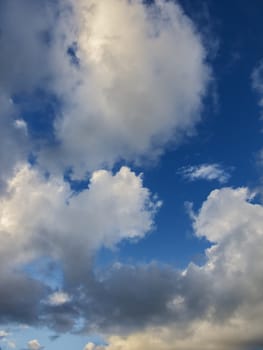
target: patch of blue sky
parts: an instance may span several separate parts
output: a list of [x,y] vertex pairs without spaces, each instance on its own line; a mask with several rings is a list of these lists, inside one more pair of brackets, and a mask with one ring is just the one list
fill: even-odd
[[67,53],[69,57],[70,61],[74,66],[79,67],[80,63],[80,62],[77,51],[78,51],[78,47],[77,42],[74,42],[68,47],[67,52]]
[[[195,135],[185,141],[182,145],[165,153],[160,160],[159,164],[142,168],[137,167],[135,171],[144,173],[144,185],[149,188],[163,200],[163,205],[156,219],[156,228],[153,233],[135,244],[126,241],[122,243],[117,251],[109,252],[102,250],[99,256],[99,261],[106,264],[119,259],[123,261],[150,261],[154,259],[171,263],[179,267],[185,266],[194,259],[203,261],[205,249],[210,246],[209,242],[195,237],[189,216],[186,211],[184,202],[193,202],[194,210],[198,210],[203,202],[215,187],[215,183],[206,181],[190,183],[183,180],[177,173],[180,168],[197,164],[210,163],[219,163],[234,169],[227,184],[216,183],[216,188],[227,186],[233,187],[246,186],[253,189],[258,187],[261,181],[256,160],[257,153],[262,146],[262,122],[259,117],[259,109],[257,105],[257,97],[251,86],[251,73],[262,57],[263,51],[263,42],[255,39],[258,33],[263,31],[263,26],[258,8],[262,6],[262,2],[256,1],[259,6],[250,6],[247,1],[213,1],[209,2],[182,0],[180,2],[185,10],[195,21],[200,29],[204,23],[212,32],[217,33],[215,37],[210,39],[215,41],[219,40],[218,51],[213,60],[216,90],[206,99],[202,122],[197,126]],[[204,9],[203,5],[208,7],[209,17],[204,16]],[[242,25],[247,22],[249,17],[250,28]],[[216,95],[217,103],[213,100]],[[211,17],[215,18],[212,23]]]
[[[27,342],[33,339],[37,339],[41,346],[42,346],[46,349],[52,350],[63,349],[83,349],[87,343],[92,342],[99,345],[106,344],[103,338],[95,334],[95,335],[67,334],[60,335],[59,333],[57,334],[46,328],[38,328],[32,327],[25,325],[21,325],[14,327],[10,326],[10,340],[14,339],[18,349],[27,349]],[[5,342],[1,342],[2,349],[5,349]]]
[[64,181],[68,183],[69,183],[71,190],[75,193],[73,194],[77,194],[89,188],[90,178],[88,174],[85,177],[81,179],[74,179],[74,177],[72,177],[73,173],[73,172],[72,168],[68,168],[64,173]]
[[61,108],[61,104],[58,98],[52,93],[43,88],[35,90],[33,94],[22,93],[11,97],[15,105],[19,108],[20,114],[20,118],[26,122],[27,126],[28,133],[31,138],[36,144],[40,143],[53,144],[59,141],[55,137],[54,126],[55,119],[59,117]]

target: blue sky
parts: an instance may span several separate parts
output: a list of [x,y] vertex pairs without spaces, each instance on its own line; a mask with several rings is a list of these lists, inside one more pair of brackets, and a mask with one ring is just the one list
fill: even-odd
[[57,0],[24,0],[13,2],[0,0],[0,223],[1,244],[0,251],[0,350],[80,349],[85,350],[193,350],[259,350],[263,348],[262,325],[263,316],[262,281],[263,256],[261,250],[263,242],[262,170],[263,158],[262,127],[263,81],[262,2],[201,0],[131,0]]

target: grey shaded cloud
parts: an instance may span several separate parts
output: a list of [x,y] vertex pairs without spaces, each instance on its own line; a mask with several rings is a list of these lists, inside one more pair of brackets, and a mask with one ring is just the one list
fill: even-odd
[[36,281],[31,279],[25,275],[17,272],[6,271],[1,268],[0,293],[0,324],[7,324],[11,322],[17,323],[38,324],[40,308],[40,300],[49,293],[49,288]]
[[1,49],[0,66],[0,102],[1,106],[0,119],[0,165],[1,169],[0,180],[1,190],[4,190],[7,179],[11,176],[15,168],[22,162],[26,161],[29,154],[35,147],[29,142],[27,130],[27,125],[23,120],[24,116],[19,105],[15,102],[16,98],[19,94],[30,94],[41,85],[43,86],[45,81],[50,74],[49,53],[48,47],[44,38],[45,34],[52,28],[52,22],[55,16],[49,10],[50,1],[34,1],[30,0],[14,1],[0,1],[0,45]]

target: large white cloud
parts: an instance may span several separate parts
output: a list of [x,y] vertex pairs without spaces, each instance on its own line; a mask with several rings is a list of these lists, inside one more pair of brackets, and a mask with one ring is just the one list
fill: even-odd
[[[53,63],[56,68],[56,78],[52,87],[63,100],[62,114],[55,124],[55,132],[60,144],[55,153],[47,151],[42,154],[42,161],[47,164],[52,164],[52,156],[56,158],[57,166],[73,166],[77,173],[107,165],[111,166],[120,159],[137,160],[143,157],[154,158],[163,151],[163,148],[168,141],[178,142],[183,134],[190,134],[200,118],[202,103],[211,75],[210,66],[206,63],[207,52],[194,25],[184,13],[178,4],[161,0],[150,6],[146,6],[142,1],[133,0],[85,1],[79,0],[71,4],[73,13],[62,12],[60,19],[53,52]],[[65,53],[70,46],[74,57],[70,59]],[[65,40],[61,42],[62,33]]]
[[[20,147],[14,148],[13,154],[18,154],[17,159],[11,158],[7,165],[3,162],[0,167],[13,168],[17,161],[25,160],[29,151],[37,152],[40,144],[42,149],[40,154],[41,164],[53,170],[63,171],[65,167],[73,166],[76,174],[80,176],[85,172],[112,165],[120,159],[135,161],[145,158],[153,159],[161,153],[168,142],[178,142],[183,135],[192,133],[195,125],[199,121],[203,98],[212,75],[207,60],[207,51],[195,26],[176,2],[160,0],[151,5],[146,5],[140,0],[79,1],[62,0],[52,4],[48,1],[23,0],[18,2],[1,2],[0,27],[3,34],[0,39],[1,50],[0,67],[1,72],[0,97],[5,96],[8,100],[12,97],[21,95],[30,101],[30,106],[40,102],[31,98],[39,89],[50,94],[58,99],[53,135],[57,142],[48,143],[39,143],[28,135],[30,147],[23,152],[16,152]],[[9,139],[4,132],[1,138],[1,152],[6,153]],[[17,117],[27,119],[19,103],[16,103]],[[14,144],[16,139],[15,131],[11,136]],[[7,114],[4,109],[0,118],[5,118]],[[35,119],[39,118],[36,112]]]
[[[6,194],[1,197],[0,204],[0,230],[3,240],[0,248],[1,256],[6,265],[26,261],[42,254],[58,259],[64,259],[67,264],[85,265],[85,256],[93,253],[102,246],[112,247],[123,239],[139,239],[153,228],[153,216],[160,203],[151,198],[149,190],[143,187],[141,176],[136,176],[128,167],[122,167],[115,175],[105,170],[96,171],[91,177],[89,188],[78,194],[73,194],[68,184],[54,177],[46,178],[36,170],[26,165],[19,169],[13,178],[9,180]],[[68,254],[73,254],[67,263]],[[72,273],[77,275],[78,271],[72,271]]]

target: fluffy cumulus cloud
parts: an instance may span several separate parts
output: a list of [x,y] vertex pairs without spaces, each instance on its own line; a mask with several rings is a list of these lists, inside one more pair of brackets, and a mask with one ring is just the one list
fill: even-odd
[[[142,183],[142,176],[134,174],[128,167],[123,167],[115,174],[105,170],[96,171],[91,176],[88,188],[79,193],[72,192],[69,185],[60,178],[41,174],[36,168],[28,165],[22,165],[7,183],[7,187],[0,200],[0,231],[2,242],[0,250],[1,271],[0,292],[0,322],[16,322],[32,324],[46,324],[61,331],[70,329],[81,315],[80,311],[82,306],[76,304],[76,297],[83,301],[83,292],[79,293],[79,286],[83,287],[87,297],[94,299],[99,283],[93,276],[93,259],[96,252],[102,247],[112,248],[124,239],[137,240],[142,238],[153,229],[154,221],[154,216],[161,204]],[[59,267],[63,274],[65,291],[53,291],[41,280],[29,277],[26,270],[29,265],[47,257]],[[50,276],[49,265],[46,274]],[[88,294],[85,290],[89,286]]]
[[[84,1],[80,0],[72,4],[74,13],[67,26],[69,41],[65,43],[71,50],[75,64],[71,62],[72,80],[68,79],[68,68],[63,67],[57,81],[57,88],[64,99],[63,116],[55,123],[55,132],[60,143],[57,151],[63,163],[71,165],[77,170],[84,166],[84,170],[97,167],[103,164],[111,165],[117,160],[122,159],[135,160],[143,156],[154,157],[162,151],[162,147],[172,138],[178,141],[183,133],[189,134],[200,117],[201,103],[211,76],[209,67],[206,61],[207,53],[193,24],[176,3],[159,0],[151,6],[145,6],[142,1]],[[63,15],[61,26],[65,29]],[[51,156],[47,151],[46,156]],[[64,78],[64,70],[67,74]]]
[[[79,177],[87,171],[91,171],[105,165],[110,166],[120,159],[135,161],[143,157],[154,158],[163,151],[163,146],[172,139],[178,142],[183,134],[191,134],[195,125],[199,121],[202,104],[211,76],[211,71],[207,61],[207,52],[200,36],[191,20],[185,15],[178,4],[161,0],[147,6],[142,1],[112,0],[107,1],[61,0],[52,4],[49,0],[43,1],[22,0],[18,2],[1,2],[0,7],[1,52],[0,67],[1,76],[0,97],[6,105],[14,97],[16,113],[12,120],[8,111],[1,110],[1,122],[7,118],[1,130],[1,152],[0,157],[4,157],[11,144],[13,148],[14,159],[8,159],[8,164],[3,163],[5,169],[8,165],[12,169],[18,160],[24,160],[30,151],[38,154],[42,164],[50,169],[62,171],[64,167],[72,166]],[[32,107],[40,102],[35,98],[40,92],[51,95],[56,102],[53,118],[46,117],[46,123],[50,123],[50,129],[55,142],[49,143],[34,139],[37,114],[33,119],[28,117],[28,105]],[[17,133],[22,137],[28,127],[29,132],[25,141],[17,140]],[[50,109],[44,107],[43,115],[50,113]],[[29,149],[21,147],[26,145],[30,141]],[[49,139],[50,135],[43,135]]]
[[200,165],[184,167],[179,170],[179,174],[180,174],[186,179],[190,181],[202,180],[213,181],[211,180],[216,180],[223,184],[224,183],[225,183],[229,180],[230,176],[229,172],[228,171],[223,169],[222,165],[215,163],[211,163],[213,164],[200,164]]
[[[211,77],[210,67],[207,63],[207,53],[200,35],[194,25],[177,3],[160,0],[147,6],[141,1],[112,0],[106,1],[62,0],[52,4],[49,0],[42,1],[23,0],[19,2],[1,2],[1,40],[1,75],[0,96],[8,100],[13,97],[17,109],[16,118],[27,123],[15,122],[12,138],[16,146],[16,132],[24,133],[24,128],[28,127],[27,141],[32,141],[30,132],[38,123],[27,115],[28,100],[32,109],[40,100],[33,100],[40,92],[48,94],[56,100],[54,114],[51,119],[46,117],[55,142],[30,142],[30,150],[39,154],[41,163],[53,170],[61,170],[65,167],[73,167],[78,176],[88,171],[97,169],[104,165],[111,166],[120,159],[135,161],[146,157],[151,159],[162,153],[164,144],[172,140],[178,142],[183,134],[191,134],[195,125],[199,121],[203,98]],[[8,149],[5,144],[10,138],[1,138],[3,152]],[[10,163],[10,168],[18,159],[14,159]],[[50,112],[47,107],[43,114]],[[3,118],[8,113],[3,112]]]
[[[5,265],[21,263],[45,254],[57,259],[69,259],[73,264],[82,263],[86,265],[81,259],[103,246],[112,247],[123,239],[139,239],[152,229],[153,223],[153,217],[160,203],[152,197],[148,189],[143,187],[141,176],[136,176],[128,167],[123,167],[114,175],[108,171],[102,170],[94,172],[90,180],[90,184],[88,189],[78,194],[72,193],[68,184],[56,178],[46,178],[40,175],[38,171],[26,165],[22,167],[8,183],[6,194],[2,196],[0,204],[0,231],[4,241],[1,247],[1,259]],[[71,272],[77,276],[77,266],[75,271]],[[75,262],[74,254],[79,257]],[[13,259],[8,258],[12,253]]]

